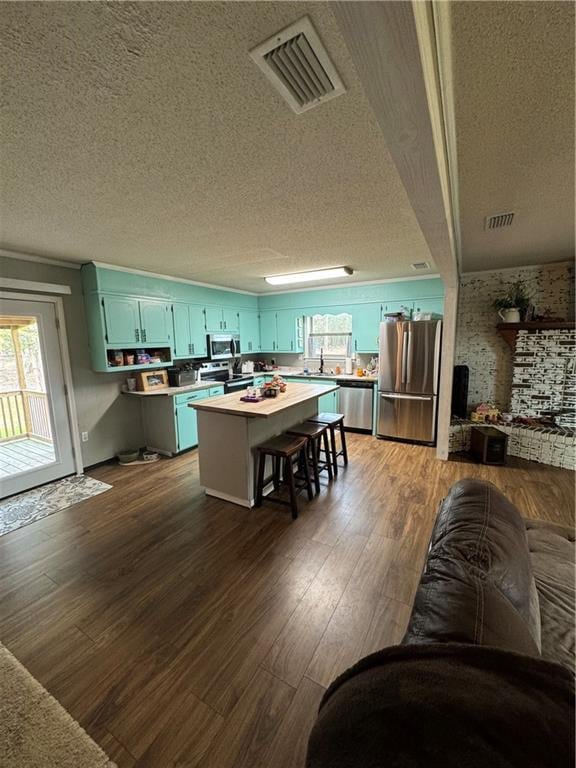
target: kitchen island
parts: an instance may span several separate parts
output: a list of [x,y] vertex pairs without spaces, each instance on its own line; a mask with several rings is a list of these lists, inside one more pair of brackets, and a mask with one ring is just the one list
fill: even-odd
[[241,401],[238,392],[188,404],[197,411],[200,481],[209,495],[247,507],[254,506],[255,490],[254,455],[256,446],[268,439],[282,433],[299,423],[317,414],[319,397],[338,389],[337,385],[302,384],[290,383],[284,393],[279,393],[276,398],[266,398],[259,402],[251,403]]

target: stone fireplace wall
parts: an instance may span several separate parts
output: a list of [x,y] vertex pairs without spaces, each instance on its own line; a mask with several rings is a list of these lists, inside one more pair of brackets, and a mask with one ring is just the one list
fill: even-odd
[[516,341],[510,410],[515,415],[535,417],[553,413],[557,424],[564,427],[576,427],[576,332],[572,330],[545,330],[534,332],[519,331]]
[[[509,410],[510,405],[514,368],[512,352],[496,329],[499,319],[491,304],[494,298],[503,294],[512,283],[520,279],[525,280],[534,296],[534,302],[539,314],[549,307],[554,315],[572,319],[574,315],[574,266],[565,264],[540,267],[464,274],[461,280],[457,332],[455,363],[469,365],[470,377],[468,405],[471,409],[481,402],[492,402],[503,410]],[[548,368],[543,363],[538,370],[543,375],[548,375]]]

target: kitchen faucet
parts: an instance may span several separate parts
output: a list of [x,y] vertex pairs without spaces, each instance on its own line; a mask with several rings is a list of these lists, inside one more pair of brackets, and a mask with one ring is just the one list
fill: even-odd
[[324,373],[324,363],[323,352],[323,348],[321,348],[320,353],[320,362],[319,373],[322,374]]

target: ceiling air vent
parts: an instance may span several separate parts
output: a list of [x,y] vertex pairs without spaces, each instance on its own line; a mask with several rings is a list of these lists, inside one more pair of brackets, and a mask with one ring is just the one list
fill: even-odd
[[306,16],[283,30],[250,51],[250,56],[288,103],[294,112],[302,113],[345,92],[345,87],[321,42],[308,16]]
[[485,217],[484,228],[486,231],[498,229],[511,226],[515,216],[514,212],[509,212],[505,213],[500,213]]
[[419,271],[425,270],[430,268],[430,266],[428,262],[417,262],[411,264],[411,268],[414,270]]

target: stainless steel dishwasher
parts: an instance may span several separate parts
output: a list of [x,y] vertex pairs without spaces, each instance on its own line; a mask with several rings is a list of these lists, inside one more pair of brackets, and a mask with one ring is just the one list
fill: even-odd
[[374,383],[357,380],[337,380],[340,387],[339,396],[339,411],[344,414],[344,425],[346,429],[370,433],[373,431],[373,405]]

